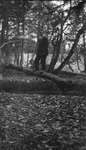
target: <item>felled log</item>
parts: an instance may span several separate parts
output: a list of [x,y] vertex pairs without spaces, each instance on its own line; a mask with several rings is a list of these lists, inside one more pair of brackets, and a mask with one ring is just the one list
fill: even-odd
[[56,75],[49,72],[48,74],[48,72],[40,71],[34,71],[19,67],[12,65],[4,67],[7,69],[11,69],[23,72],[24,73],[29,76],[34,76],[45,79],[45,80],[49,80],[53,82],[54,82],[54,83],[60,90],[63,94],[72,93],[74,92],[76,95],[76,93],[82,95],[86,95],[85,92],[86,94],[85,90],[86,92],[86,80],[80,77],[81,78],[77,78],[78,75],[77,74],[74,76],[70,78],[62,76]]
[[60,92],[58,88],[57,90],[57,87],[51,82],[47,82],[39,80],[32,81],[30,82],[26,81],[22,81],[14,80],[6,79],[8,80],[0,80],[0,92],[4,92],[17,93],[25,93],[29,94],[31,93],[36,94],[34,93],[43,94],[56,94]]

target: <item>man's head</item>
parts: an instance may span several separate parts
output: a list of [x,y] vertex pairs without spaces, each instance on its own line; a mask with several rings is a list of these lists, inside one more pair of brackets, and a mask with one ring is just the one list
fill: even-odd
[[42,39],[42,35],[38,35],[40,36],[37,38]]
[[43,37],[46,37],[47,39],[47,34],[45,33],[43,33]]

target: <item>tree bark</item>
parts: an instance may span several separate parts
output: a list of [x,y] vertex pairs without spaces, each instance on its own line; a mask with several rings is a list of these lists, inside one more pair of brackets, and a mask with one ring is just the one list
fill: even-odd
[[[19,47],[20,49],[19,45],[20,45],[18,41],[15,45],[16,46],[15,53],[15,62],[17,66],[20,66],[20,52]],[[18,16],[17,18],[17,27],[16,28],[17,32],[17,36],[21,35],[20,34],[20,29],[19,31],[20,25],[20,21]]]
[[84,72],[86,72],[86,51],[85,38],[85,31],[83,34],[83,41],[84,53]]
[[3,68],[3,63],[5,63],[5,58],[4,60],[5,52],[5,48],[6,47],[2,46],[5,41],[5,32],[7,28],[8,19],[5,13],[3,16],[2,26],[1,35],[1,39],[0,46],[1,44],[0,49],[0,76],[2,76]]
[[54,68],[59,56],[60,50],[60,44],[57,44],[59,45],[54,47],[55,51],[54,49],[55,53],[54,51],[51,62],[49,66],[49,67],[48,71],[51,72],[53,72]]
[[55,44],[53,56],[50,64],[49,67],[48,71],[51,72],[53,72],[55,66],[58,59],[60,53],[60,49],[62,40],[63,26],[63,24],[61,24],[61,31],[59,41],[57,37],[57,39],[56,46]]
[[[22,34],[24,37],[24,28],[25,24],[24,13],[24,8],[25,8],[24,4],[25,4],[23,0],[22,1],[22,27],[21,25],[22,29]],[[24,40],[22,38],[21,43],[21,53],[20,66],[24,65],[23,64],[23,55],[24,49],[23,51],[24,47]]]

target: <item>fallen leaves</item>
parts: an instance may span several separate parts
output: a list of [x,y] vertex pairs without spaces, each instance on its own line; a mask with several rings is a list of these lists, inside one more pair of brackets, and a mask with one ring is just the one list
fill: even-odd
[[[0,135],[0,142],[3,146],[3,141],[5,141],[5,145],[7,143],[9,144],[7,144],[10,148],[13,144],[14,148],[16,145],[16,150],[18,149],[19,145],[21,146],[22,144],[22,150],[27,150],[26,148],[27,146],[29,150],[32,147],[33,150],[37,149],[38,150],[42,149],[49,150],[57,149],[70,145],[71,149],[73,145],[74,147],[74,143],[78,142],[81,137],[84,139],[86,136],[82,134],[81,136],[81,129],[83,125],[85,126],[83,123],[83,119],[85,119],[86,115],[85,113],[86,109],[86,99],[85,97],[71,96],[66,96],[58,95],[60,96],[52,95],[46,95],[32,94],[34,95],[28,94],[16,94],[0,93]],[[85,134],[86,130],[84,127],[84,132]],[[3,134],[1,134],[2,132],[3,130]],[[58,142],[58,147],[57,145]],[[34,146],[35,143],[35,148]]]

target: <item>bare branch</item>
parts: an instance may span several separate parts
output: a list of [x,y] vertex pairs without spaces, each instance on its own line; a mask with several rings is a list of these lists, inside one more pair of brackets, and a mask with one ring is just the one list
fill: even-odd
[[66,64],[68,64],[68,63],[74,52],[76,46],[82,33],[83,33],[86,27],[86,24],[84,24],[80,30],[79,30],[77,34],[73,45],[68,55],[57,69],[55,69],[55,72],[57,72],[62,69],[63,69]]
[[22,40],[20,39],[14,39],[16,40],[11,40],[4,43],[0,46],[0,50],[1,49],[5,46],[11,43],[12,43]]

